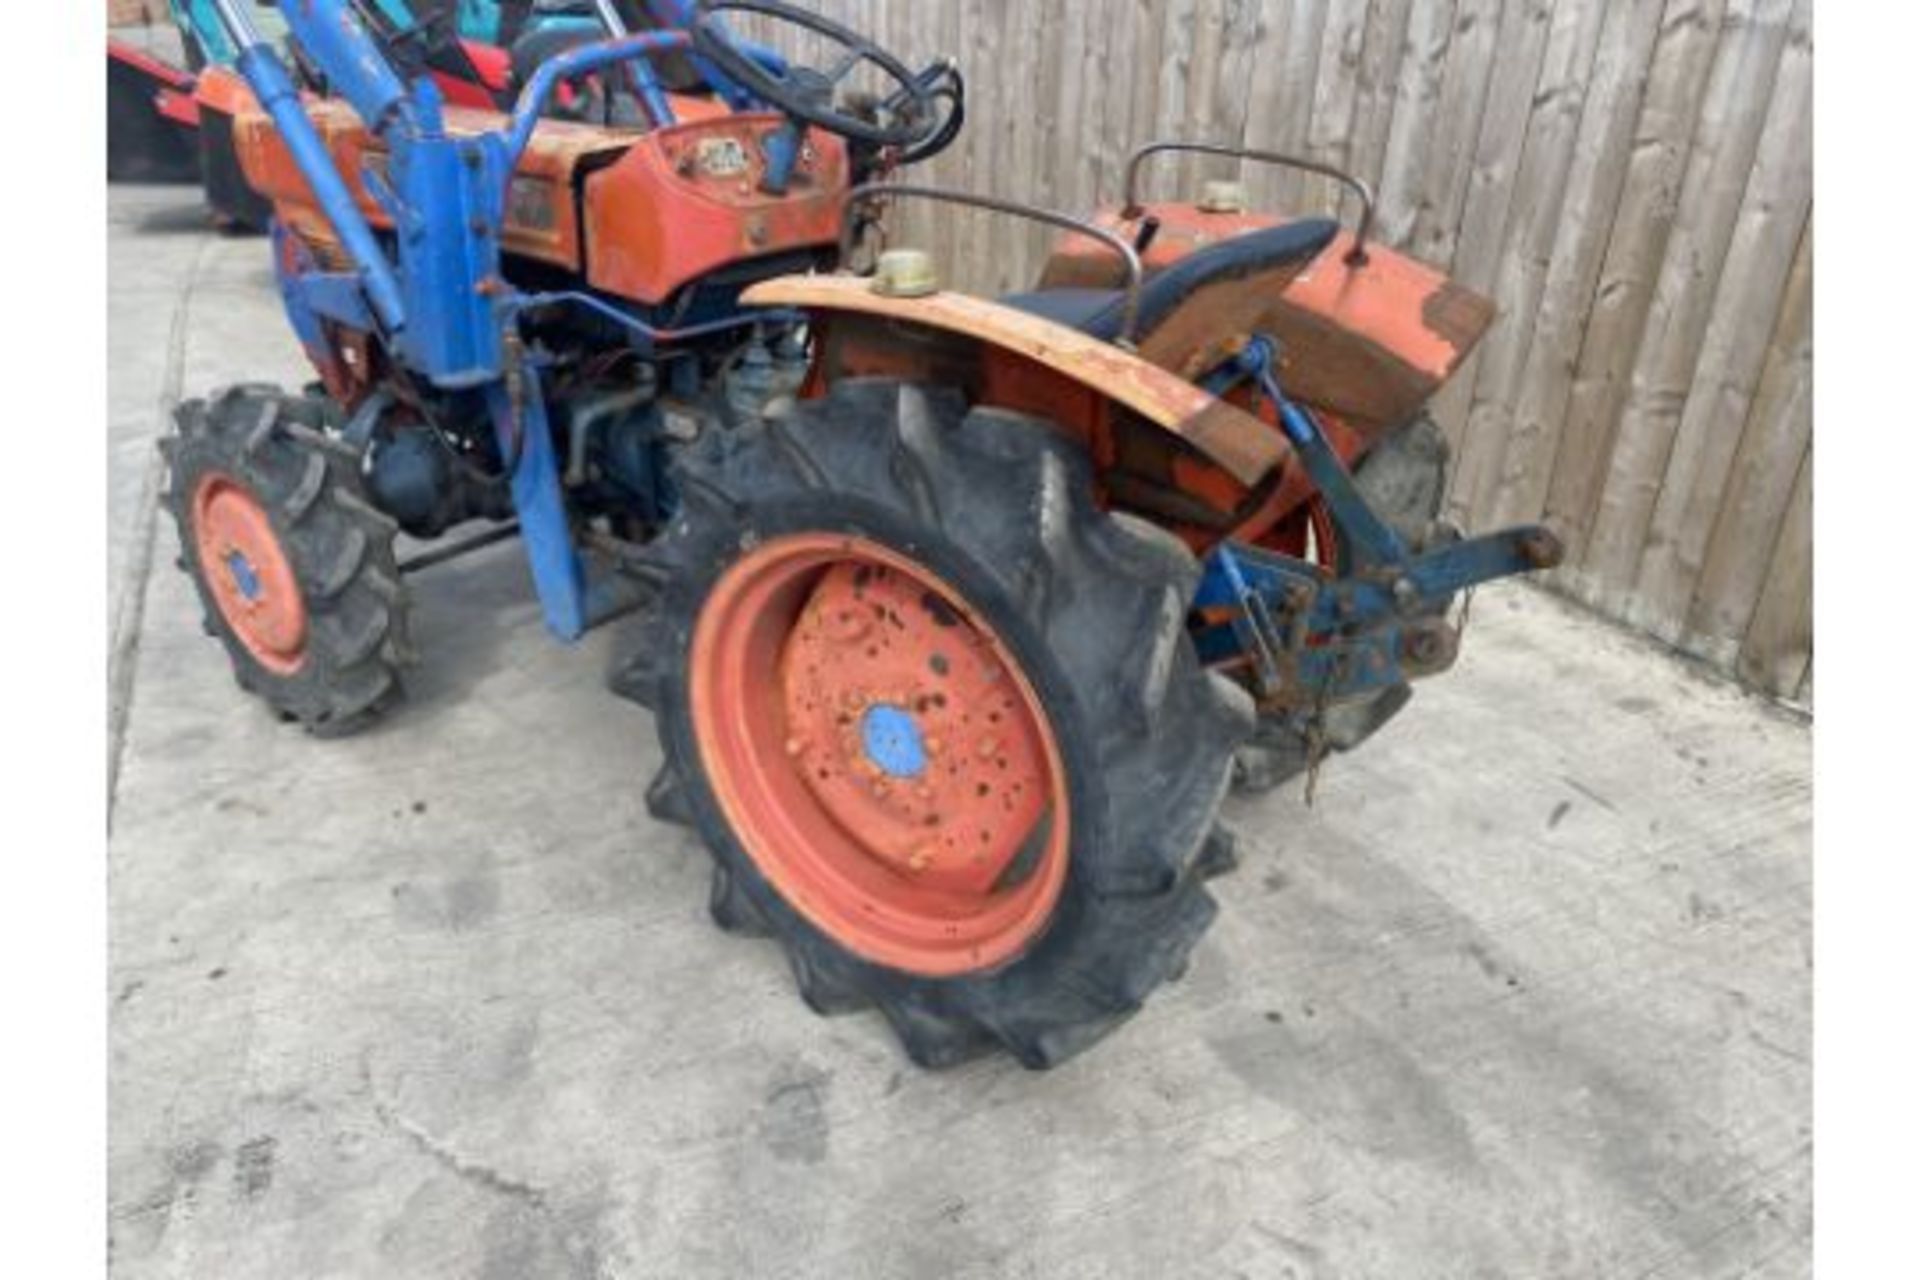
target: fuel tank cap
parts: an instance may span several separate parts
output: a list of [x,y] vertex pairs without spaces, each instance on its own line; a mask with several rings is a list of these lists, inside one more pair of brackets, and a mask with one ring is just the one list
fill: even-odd
[[877,263],[873,280],[873,291],[882,296],[900,298],[918,298],[930,296],[940,291],[941,286],[932,257],[925,250],[901,248],[883,251]]
[[1211,214],[1240,214],[1246,212],[1250,202],[1246,186],[1241,182],[1234,180],[1209,180],[1204,185],[1199,206],[1202,211]]

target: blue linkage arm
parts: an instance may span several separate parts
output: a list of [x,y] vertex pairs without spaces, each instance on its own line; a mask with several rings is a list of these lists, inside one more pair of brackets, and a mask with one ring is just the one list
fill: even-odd
[[1273,372],[1276,352],[1269,339],[1257,336],[1247,349],[1258,354],[1259,364],[1255,376],[1263,394],[1275,404],[1283,431],[1308,474],[1325,499],[1339,529],[1360,560],[1377,565],[1400,566],[1408,560],[1408,551],[1397,534],[1374,513],[1354,484],[1353,477],[1309,414],[1286,395]]
[[[540,120],[544,104],[562,82],[620,62],[648,59],[659,53],[690,47],[690,38],[682,32],[648,32],[601,43],[579,46],[542,64],[519,97],[506,138],[507,163],[510,170],[527,147]],[[657,83],[650,74],[641,78],[643,98],[650,114],[660,121],[672,122],[672,111]]]
[[1336,700],[1438,669],[1451,661],[1454,632],[1422,613],[1443,607],[1455,593],[1495,579],[1554,566],[1563,554],[1558,540],[1543,526],[1526,526],[1441,545],[1417,554],[1372,509],[1311,414],[1288,398],[1273,371],[1277,348],[1271,339],[1257,334],[1236,357],[1202,383],[1218,396],[1251,379],[1276,407],[1281,428],[1334,519],[1341,545],[1351,557],[1338,577],[1312,563],[1256,546],[1223,543],[1212,552],[1192,603],[1196,609],[1233,609],[1231,622],[1201,627],[1193,638],[1205,663],[1251,657],[1264,697],[1299,704],[1307,697]]

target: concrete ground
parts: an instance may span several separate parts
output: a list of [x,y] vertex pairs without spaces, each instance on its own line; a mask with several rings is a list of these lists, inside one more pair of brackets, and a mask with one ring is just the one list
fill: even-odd
[[1482,593],[1462,661],[1373,746],[1328,768],[1311,810],[1297,790],[1229,807],[1246,855],[1188,977],[1092,1054],[1043,1076],[997,1060],[934,1076],[908,1066],[876,1017],[823,1021],[804,1010],[773,947],[723,937],[706,920],[706,856],[690,836],[647,819],[641,792],[658,758],[649,717],[603,691],[604,638],[569,651],[547,640],[512,546],[418,579],[418,636],[428,657],[406,711],[370,736],[323,744],[277,724],[235,690],[153,514],[155,437],[168,401],[230,380],[303,378],[270,289],[263,243],[204,234],[191,191],[117,189],[111,198],[112,578],[116,635],[111,920],[111,1250],[125,1277],[1468,1277],[1793,1277],[1810,1269],[1810,747],[1807,727],[1525,587]]

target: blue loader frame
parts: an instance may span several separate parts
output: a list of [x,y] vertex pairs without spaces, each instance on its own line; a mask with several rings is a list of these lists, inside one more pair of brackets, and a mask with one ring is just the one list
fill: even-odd
[[[395,228],[385,238],[368,222],[302,105],[296,82],[238,0],[209,0],[236,50],[235,64],[276,126],[353,265],[350,272],[325,272],[301,255],[280,254],[282,295],[297,333],[311,340],[324,319],[380,334],[397,359],[438,388],[484,392],[502,456],[510,461],[511,491],[535,586],[550,631],[569,642],[631,603],[632,584],[615,574],[590,584],[570,526],[542,390],[539,359],[520,341],[520,317],[531,308],[560,304],[583,305],[626,326],[640,348],[767,320],[767,313],[735,315],[666,334],[584,293],[525,295],[504,280],[499,249],[509,181],[538,124],[544,104],[562,81],[626,63],[639,95],[658,120],[671,123],[671,109],[648,60],[671,51],[691,52],[691,37],[680,29],[631,34],[574,49],[544,63],[525,88],[504,131],[463,137],[448,134],[440,91],[426,78],[405,85],[384,58],[352,7],[343,0],[308,0],[280,9],[295,40],[388,149],[386,170],[360,176]],[[698,6],[674,1],[653,6],[663,19],[691,19]],[[712,72],[724,97],[738,105],[750,101]]]

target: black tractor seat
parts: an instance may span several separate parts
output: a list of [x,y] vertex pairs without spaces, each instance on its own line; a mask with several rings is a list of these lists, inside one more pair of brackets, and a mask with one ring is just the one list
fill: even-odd
[[[1305,219],[1266,230],[1248,233],[1207,246],[1148,279],[1142,289],[1137,338],[1144,340],[1172,315],[1185,300],[1205,286],[1241,278],[1308,261],[1320,254],[1338,233],[1339,225],[1330,219]],[[1125,316],[1125,289],[1064,288],[1007,295],[1000,300],[1006,305],[1077,330],[1099,340],[1110,342],[1120,338]]]

